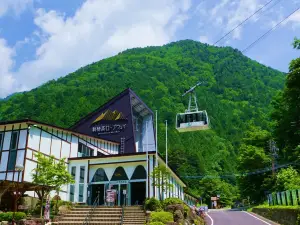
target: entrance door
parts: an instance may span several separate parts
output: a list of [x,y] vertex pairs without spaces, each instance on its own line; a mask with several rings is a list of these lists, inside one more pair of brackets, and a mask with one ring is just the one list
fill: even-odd
[[131,205],[142,205],[145,200],[146,196],[146,182],[132,182],[131,185]]
[[93,184],[91,190],[91,197],[92,199],[91,203],[92,205],[99,194],[99,205],[104,205],[104,184]]
[[127,194],[128,196],[127,189],[127,184],[120,184],[120,205],[127,205],[127,200],[126,202],[127,198]]

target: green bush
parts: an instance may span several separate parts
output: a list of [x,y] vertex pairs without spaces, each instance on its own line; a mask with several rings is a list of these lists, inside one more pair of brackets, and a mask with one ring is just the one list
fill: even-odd
[[146,210],[155,211],[160,211],[162,207],[161,206],[161,202],[155,198],[153,197],[151,198],[146,200],[145,203],[145,208]]
[[25,219],[26,218],[26,214],[23,212],[16,212],[15,214],[12,212],[8,212],[4,213],[0,213],[0,221],[12,221],[13,215],[16,221],[18,221],[22,219]]
[[190,207],[185,204],[183,205],[184,207],[184,217],[186,218],[188,214],[189,210],[190,212]]
[[163,201],[162,205],[163,203],[164,208],[170,205],[179,204],[183,204],[183,201],[181,199],[175,198],[167,198]]
[[166,225],[164,223],[160,222],[150,222],[150,225]]
[[153,222],[163,222],[161,223],[166,224],[168,222],[173,222],[173,214],[169,212],[165,212],[163,211],[161,212],[152,212],[151,214],[150,221]]

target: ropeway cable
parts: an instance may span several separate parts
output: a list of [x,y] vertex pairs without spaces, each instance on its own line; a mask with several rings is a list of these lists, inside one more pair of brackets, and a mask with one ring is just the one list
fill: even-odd
[[[228,32],[213,44],[214,45],[216,45],[218,43],[234,31],[245,23],[250,19],[264,8],[269,5],[272,1],[273,1],[275,0],[271,0],[269,1],[264,5],[257,10],[252,14],[240,23],[235,27]],[[276,5],[275,3],[271,8]],[[280,0],[277,2],[282,1]]]
[[287,16],[274,26],[266,32],[252,43],[241,52],[244,53],[254,46],[256,44],[270,33],[274,30],[282,23],[290,17],[300,9],[300,7],[299,7]]

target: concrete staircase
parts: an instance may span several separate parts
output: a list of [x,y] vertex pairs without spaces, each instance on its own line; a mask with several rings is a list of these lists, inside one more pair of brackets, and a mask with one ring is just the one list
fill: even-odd
[[126,225],[144,225],[146,221],[146,218],[145,213],[142,208],[141,206],[127,206],[129,207],[125,207],[124,211],[123,224]]
[[[95,208],[90,220],[89,224],[94,225],[121,225],[122,209],[121,207],[111,207],[99,206]],[[80,207],[76,207],[66,214],[63,217],[58,223],[60,225],[76,225],[83,224],[88,213],[91,209],[91,207],[85,206],[78,206]]]
[[[122,207],[113,207],[99,206],[95,208],[90,220],[89,224],[94,225],[121,225],[122,211]],[[78,206],[73,209],[62,217],[62,219],[57,223],[60,225],[76,225],[83,224],[87,215],[92,208],[88,206]],[[144,225],[146,220],[145,214],[143,210],[140,206],[128,206],[124,208],[123,225]]]

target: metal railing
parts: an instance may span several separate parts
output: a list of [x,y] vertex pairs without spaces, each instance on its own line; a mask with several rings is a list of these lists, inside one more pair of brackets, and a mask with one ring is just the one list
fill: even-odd
[[92,207],[89,211],[86,217],[85,218],[84,223],[83,221],[83,225],[89,225],[91,217],[93,214],[95,209],[99,204],[99,195],[98,195],[95,200],[92,206]]
[[124,218],[125,204],[123,204],[122,209],[121,223],[121,225],[123,225]]

